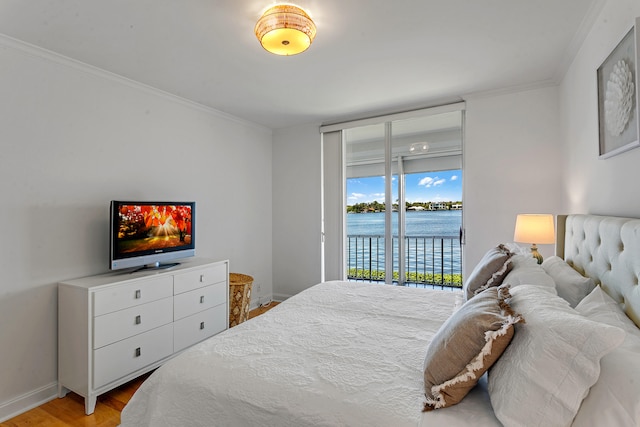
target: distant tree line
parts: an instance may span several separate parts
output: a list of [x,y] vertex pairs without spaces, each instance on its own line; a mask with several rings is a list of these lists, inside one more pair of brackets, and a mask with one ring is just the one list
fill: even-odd
[[[454,206],[462,206],[462,201],[450,201],[446,202],[405,202],[405,210],[412,208],[418,208],[418,210],[450,210]],[[378,212],[382,212],[386,210],[385,203],[381,203],[377,201],[365,203],[359,203],[347,206],[347,213],[357,213]],[[394,211],[398,209],[398,204],[394,202],[393,207]]]

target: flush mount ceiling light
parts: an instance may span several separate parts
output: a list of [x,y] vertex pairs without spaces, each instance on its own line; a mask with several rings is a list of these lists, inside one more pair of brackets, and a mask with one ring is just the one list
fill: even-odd
[[289,4],[278,4],[266,10],[260,19],[258,20],[254,29],[256,36],[265,50],[278,55],[294,55],[305,51],[310,45],[314,39],[316,34],[316,26],[307,13],[302,9],[296,6]]

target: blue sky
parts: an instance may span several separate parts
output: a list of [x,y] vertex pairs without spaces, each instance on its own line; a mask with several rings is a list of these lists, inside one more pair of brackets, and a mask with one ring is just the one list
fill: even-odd
[[[411,174],[405,175],[406,185],[406,202],[425,202],[458,201],[462,200],[462,170],[457,170]],[[352,205],[358,203],[368,203],[377,201],[384,204],[384,186],[385,178],[381,176],[365,178],[353,178],[347,180],[347,205]],[[394,176],[393,187],[393,200],[397,200],[397,180]]]

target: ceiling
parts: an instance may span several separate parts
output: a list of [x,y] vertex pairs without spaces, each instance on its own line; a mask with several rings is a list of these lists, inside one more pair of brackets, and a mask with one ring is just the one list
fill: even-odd
[[263,50],[253,33],[254,24],[267,6],[274,4],[273,0],[0,0],[0,33],[273,129],[309,123],[326,123],[447,103],[471,94],[559,81],[606,0],[300,0],[295,3],[308,10],[317,25],[317,37],[307,52],[291,57],[274,56]]

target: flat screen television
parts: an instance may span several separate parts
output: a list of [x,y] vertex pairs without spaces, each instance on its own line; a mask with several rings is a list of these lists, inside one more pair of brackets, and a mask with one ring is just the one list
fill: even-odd
[[130,201],[111,201],[110,212],[110,269],[114,270],[137,267],[144,268],[167,268],[179,264],[173,260],[195,256],[195,202],[152,202]]

